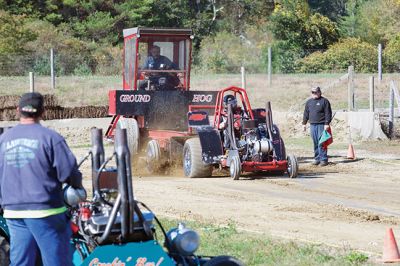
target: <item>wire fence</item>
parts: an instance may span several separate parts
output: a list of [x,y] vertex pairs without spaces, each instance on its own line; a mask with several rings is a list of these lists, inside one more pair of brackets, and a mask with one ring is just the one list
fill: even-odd
[[[122,88],[122,56],[105,56],[94,58],[83,58],[79,55],[73,54],[66,56],[55,53],[54,61],[55,79],[55,91],[52,87],[50,50],[48,56],[40,56],[33,54],[28,54],[8,56],[0,56],[0,95],[18,95],[30,90],[29,72],[35,72],[35,90],[45,93],[53,93],[62,99],[64,106],[103,105],[107,103],[109,90]],[[285,111],[302,102],[309,96],[309,89],[314,86],[319,86],[323,89],[326,96],[331,100],[334,109],[348,109],[348,79],[339,79],[348,72],[348,65],[334,64],[323,71],[310,69],[304,72],[287,73],[275,65],[272,58],[270,72],[268,66],[268,58],[264,58],[261,63],[253,62],[251,58],[241,64],[228,63],[230,67],[224,73],[216,74],[197,65],[193,65],[191,79],[191,88],[197,90],[216,90],[233,85],[241,87],[245,86],[250,91],[249,95],[255,106],[264,106],[266,98],[275,104],[275,109]],[[400,64],[387,64],[382,67],[383,75],[383,81],[378,80],[378,68],[368,73],[362,73],[355,68],[354,85],[355,109],[369,109],[369,80],[372,75],[376,77],[375,108],[389,108],[389,83],[392,79],[400,87]],[[244,78],[241,73],[241,66],[244,66]],[[271,56],[279,57],[283,55],[276,54]],[[389,70],[395,73],[388,73]]]
[[[369,55],[361,60],[357,56],[345,58],[330,58],[328,63],[318,56],[325,52],[325,50],[289,51],[275,51],[269,52],[253,49],[254,53],[251,57],[252,51],[247,51],[242,55],[225,51],[221,52],[219,56],[211,55],[208,57],[196,60],[192,66],[192,70],[197,73],[211,73],[228,74],[240,73],[241,67],[245,67],[247,73],[256,74],[264,73],[283,74],[303,73],[307,74],[316,73],[345,73],[349,65],[353,65],[357,73],[369,73],[378,71],[378,53]],[[123,69],[122,52],[116,53],[89,54],[83,55],[74,53],[56,52],[52,61],[50,50],[48,54],[38,53],[33,52],[31,53],[7,55],[0,55],[0,77],[11,76],[26,76],[29,72],[33,72],[38,76],[45,76],[50,75],[52,63],[56,76],[78,76],[101,75],[105,76],[116,75],[120,75]],[[382,53],[382,73],[400,73],[400,61],[398,62]]]
[[[122,58],[115,58],[111,56],[105,56],[94,59],[95,58],[83,58],[79,55],[75,54],[70,54],[67,56],[62,56],[56,54],[54,58],[54,68],[56,76],[64,76],[73,75],[77,76],[98,75],[116,75],[122,72]],[[0,76],[24,76],[33,71],[36,75],[43,76],[50,75],[51,69],[51,63],[50,52],[48,56],[29,54],[23,54],[0,56]]]

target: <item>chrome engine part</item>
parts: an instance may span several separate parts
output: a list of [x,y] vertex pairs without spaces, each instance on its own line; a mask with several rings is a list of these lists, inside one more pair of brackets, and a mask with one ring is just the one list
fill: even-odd
[[[273,150],[273,146],[271,140],[267,138],[267,132],[266,134],[265,124],[260,124],[257,128],[251,129],[244,133],[243,139],[239,141],[240,146],[241,150],[246,152],[242,153],[247,161],[249,159],[252,161],[262,161],[263,157],[268,156]],[[244,141],[246,144],[242,144]]]

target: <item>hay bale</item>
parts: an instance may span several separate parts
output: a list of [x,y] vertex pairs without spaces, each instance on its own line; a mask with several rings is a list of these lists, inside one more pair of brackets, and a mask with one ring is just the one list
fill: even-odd
[[[15,95],[2,95],[4,96],[0,96],[0,109],[15,108],[13,109],[17,108],[20,97],[21,96]],[[55,95],[51,94],[45,94],[44,96],[43,94],[44,100],[44,104],[46,108],[56,106],[58,106],[58,102]]]
[[[45,94],[44,97],[45,112],[43,116],[43,120],[69,119],[70,118],[99,118],[108,116],[108,106],[93,106],[71,107],[65,107],[59,106],[55,95],[51,94]],[[3,96],[0,96],[0,118],[4,121],[15,121],[19,119],[18,115],[16,111],[20,97],[16,95],[7,95]]]
[[11,108],[15,109],[18,105],[19,100],[20,98],[20,96],[12,95],[3,95],[5,96],[0,96],[0,109],[4,109]]
[[15,108],[6,108],[8,109],[4,109],[0,110],[0,117],[2,121],[15,121],[19,119],[18,116],[17,112]]

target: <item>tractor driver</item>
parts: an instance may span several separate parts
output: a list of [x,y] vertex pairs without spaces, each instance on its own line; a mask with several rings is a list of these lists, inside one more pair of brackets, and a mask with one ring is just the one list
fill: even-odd
[[175,74],[177,73],[165,72],[150,72],[153,70],[178,70],[179,68],[167,57],[160,54],[160,47],[155,45],[150,48],[150,55],[148,56],[144,65],[142,68],[144,70],[149,70],[150,74],[145,71],[142,72],[145,77],[151,82],[148,85],[148,81],[142,83],[140,86],[141,89],[151,89],[147,86],[152,84],[152,89],[167,90],[174,89],[180,85],[181,73]]
[[178,69],[174,63],[167,57],[160,54],[160,47],[155,45],[150,48],[150,54],[146,60],[145,64],[143,68],[144,69],[155,70],[174,69]]
[[223,102],[224,108],[223,112],[221,115],[222,120],[219,125],[219,130],[223,130],[224,148],[229,150],[230,146],[229,132],[227,128],[227,120],[228,111],[227,109],[229,104],[231,104],[233,115],[233,125],[235,138],[239,139],[241,134],[241,121],[246,118],[246,114],[245,114],[240,106],[238,106],[237,100],[235,96],[233,95],[227,95],[223,97]]

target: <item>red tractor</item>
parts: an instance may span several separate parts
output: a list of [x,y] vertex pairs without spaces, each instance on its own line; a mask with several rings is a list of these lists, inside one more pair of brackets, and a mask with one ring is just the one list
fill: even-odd
[[182,152],[185,141],[193,136],[192,130],[188,128],[186,116],[188,111],[208,109],[214,109],[217,91],[190,91],[190,70],[191,64],[192,30],[188,29],[147,28],[139,27],[124,30],[124,59],[123,90],[114,90],[109,92],[109,114],[114,116],[105,137],[113,138],[116,127],[126,128],[128,133],[128,145],[132,154],[136,154],[141,149],[145,149],[147,167],[150,172],[157,172],[160,167],[166,163],[175,161],[182,157]]
[[[220,91],[190,91],[190,70],[191,64],[192,30],[187,29],[147,28],[139,27],[124,30],[124,59],[123,90],[114,90],[109,92],[109,114],[114,116],[106,134],[106,138],[113,138],[116,127],[126,128],[128,136],[128,147],[133,155],[142,150],[146,150],[146,161],[147,169],[152,173],[158,172],[161,167],[170,163],[183,160],[184,172],[187,177],[202,177],[211,176],[214,166],[229,167],[235,174],[230,173],[236,180],[239,176],[241,171],[268,171],[289,172],[289,176],[293,177],[297,175],[297,162],[293,156],[291,160],[286,160],[283,142],[280,137],[278,129],[270,123],[269,141],[271,155],[253,156],[239,156],[240,166],[237,166],[237,158],[233,156],[233,150],[237,149],[239,155],[244,152],[242,148],[243,141],[236,131],[236,141],[231,141],[232,147],[224,147],[222,141],[227,141],[223,134],[226,130],[220,130],[218,124],[223,114],[223,98],[225,93],[239,94],[247,117],[243,117],[243,125],[249,125],[249,121],[254,121],[252,125],[257,126],[265,124],[267,115],[263,118],[261,109],[252,110],[245,90],[237,88],[230,88]],[[260,152],[265,152],[265,147],[267,143],[262,136],[260,140]],[[210,124],[208,115],[215,115],[213,128]],[[243,128],[240,133],[249,136],[249,128]],[[214,147],[207,147],[211,143]]]

